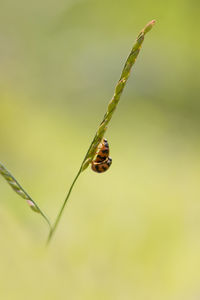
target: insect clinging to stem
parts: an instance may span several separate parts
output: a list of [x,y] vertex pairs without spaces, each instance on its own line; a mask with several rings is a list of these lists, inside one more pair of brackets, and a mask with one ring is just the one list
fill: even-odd
[[98,147],[98,151],[97,151],[95,159],[92,162],[91,166],[92,170],[98,173],[102,173],[108,170],[112,163],[112,158],[109,157],[109,145],[107,141],[107,139],[103,138],[101,142]]

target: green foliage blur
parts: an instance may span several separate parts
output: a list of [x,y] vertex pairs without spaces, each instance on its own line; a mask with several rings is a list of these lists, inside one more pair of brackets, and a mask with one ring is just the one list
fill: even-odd
[[0,185],[0,299],[9,300],[52,300],[56,299],[85,300],[145,300],[200,300],[200,191],[199,187],[200,169],[200,142],[199,138],[200,120],[199,82],[200,68],[200,41],[199,37],[200,19],[200,2],[196,0],[141,1],[81,0],[40,0],[30,1],[0,0],[0,160],[12,173],[25,189],[53,221],[57,214],[73,179],[77,172],[110,100],[124,63],[138,32],[152,19],[156,19],[156,25],[146,37],[142,49],[106,135],[110,145],[113,164],[106,174],[96,174],[88,168],[81,176],[70,198],[60,224],[49,248],[44,247],[49,229],[43,219],[29,209],[25,201],[12,191],[1,176]]

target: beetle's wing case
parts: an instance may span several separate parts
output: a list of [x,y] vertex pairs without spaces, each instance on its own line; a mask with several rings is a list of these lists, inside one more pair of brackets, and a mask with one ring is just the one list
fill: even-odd
[[101,162],[107,159],[109,155],[109,145],[106,139],[102,139],[101,143],[99,145],[96,156],[94,160],[96,162]]
[[108,157],[107,159],[102,162],[100,162],[98,163],[93,161],[91,166],[92,170],[98,173],[102,173],[108,170],[112,163],[112,158]]

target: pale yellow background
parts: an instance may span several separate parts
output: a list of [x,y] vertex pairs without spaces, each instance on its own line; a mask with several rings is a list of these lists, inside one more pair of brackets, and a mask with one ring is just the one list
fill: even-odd
[[199,1],[192,0],[146,1],[122,1],[100,0],[96,1],[40,0],[31,1],[19,0],[0,0],[0,160],[13,174],[53,221],[86,152],[113,92],[124,62],[138,33],[147,22],[155,18],[157,22],[156,26],[147,36],[142,49],[106,136],[110,144],[113,165],[107,173],[99,175],[87,169],[77,182],[50,248],[46,250],[44,246],[48,231],[45,222],[28,208],[24,200],[12,191],[3,178],[0,178],[0,299],[7,300],[57,300],[61,299],[82,300],[200,300],[200,140],[199,136],[200,122],[199,81],[200,53],[199,48],[200,6]]

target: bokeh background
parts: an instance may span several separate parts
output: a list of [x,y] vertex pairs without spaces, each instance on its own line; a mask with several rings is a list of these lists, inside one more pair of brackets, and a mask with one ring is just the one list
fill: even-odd
[[39,215],[33,213],[22,199],[12,191],[2,177],[0,181],[0,298],[6,300],[26,299],[115,300],[128,299],[200,300],[200,154],[200,142],[199,138],[200,122],[199,82],[200,74],[200,41],[199,37],[200,17],[200,3],[196,0],[140,1],[126,0],[122,1],[100,0],[93,1],[45,0],[26,1],[22,0],[0,0],[0,160],[13,174],[45,212],[54,220],[98,126],[105,112],[126,58],[139,31],[152,19],[157,19],[156,25],[146,38],[142,49],[106,135],[110,144],[113,165],[107,173],[99,175],[87,169],[81,176],[75,187],[51,245],[47,250],[44,245],[49,230]]

